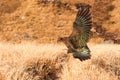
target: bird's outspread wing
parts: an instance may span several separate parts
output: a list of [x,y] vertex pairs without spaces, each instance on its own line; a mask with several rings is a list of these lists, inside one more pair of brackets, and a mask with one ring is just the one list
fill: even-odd
[[81,6],[78,11],[76,18],[73,24],[73,30],[70,36],[68,37],[60,38],[59,40],[64,42],[68,49],[68,53],[72,53],[75,59],[76,58],[77,58],[82,61],[85,60],[90,59],[91,55],[90,54],[90,50],[87,45],[87,42],[89,38],[90,30],[92,25],[91,16],[90,9],[89,9],[90,7]]
[[89,7],[81,7],[78,12],[75,20],[73,24],[73,30],[70,36],[69,35],[70,41],[73,45],[74,48],[83,47],[81,46],[86,46],[86,42],[88,41],[89,37],[89,35],[92,23],[91,20],[91,15]]

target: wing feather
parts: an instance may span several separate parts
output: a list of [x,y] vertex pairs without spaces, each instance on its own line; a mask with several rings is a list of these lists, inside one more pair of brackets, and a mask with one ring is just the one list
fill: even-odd
[[72,43],[74,48],[79,48],[77,47],[85,46],[89,38],[89,35],[92,24],[91,17],[91,15],[89,7],[85,7],[80,9],[79,10],[77,14],[76,18],[73,24],[73,29],[72,33],[69,37],[71,42]]

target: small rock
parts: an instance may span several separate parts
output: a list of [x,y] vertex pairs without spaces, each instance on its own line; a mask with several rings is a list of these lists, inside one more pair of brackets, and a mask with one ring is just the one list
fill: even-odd
[[21,19],[24,20],[25,18],[25,16],[22,16]]
[[14,36],[14,37],[18,37],[20,34],[19,33],[15,33]]
[[91,32],[96,32],[95,28],[91,28]]
[[24,38],[27,39],[31,38],[30,37],[29,34],[24,34]]
[[57,28],[58,27],[63,27],[65,25],[63,24],[58,24]]

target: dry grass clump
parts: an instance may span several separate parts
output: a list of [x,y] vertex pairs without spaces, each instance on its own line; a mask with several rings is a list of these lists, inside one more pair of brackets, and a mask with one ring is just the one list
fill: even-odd
[[[110,75],[114,75],[118,77],[116,78],[119,80],[120,78],[120,56],[119,58],[120,54],[114,54],[113,56],[113,53],[107,54],[109,53],[105,54],[107,55],[101,54],[98,59],[92,60],[92,63],[99,67],[103,69],[108,73],[110,73]],[[109,57],[108,58],[108,56],[109,56]]]
[[45,60],[37,60],[36,62],[36,59],[32,60],[33,61],[30,60],[26,62],[25,63],[25,64],[18,67],[12,72],[10,74],[9,79],[12,80],[52,80],[60,78],[59,77],[60,70],[59,67],[57,67],[55,62],[54,61],[43,59]]
[[39,44],[41,45],[29,43],[15,44],[0,43],[0,52],[1,50],[0,59],[0,71],[2,75],[3,76],[4,76],[6,80],[81,80],[79,79],[86,80],[119,80],[120,78],[120,61],[119,63],[120,57],[120,47],[119,45],[109,44],[97,44],[99,45],[88,44],[90,48],[92,56],[93,57],[89,60],[88,60],[81,62],[80,60],[73,58],[72,54],[67,54],[67,51],[65,46],[56,44]]
[[119,75],[120,71],[120,46],[114,45],[104,44],[101,44],[97,45],[90,45],[90,49],[92,53],[90,54],[92,54],[92,58],[89,60],[81,62],[80,61],[76,59],[76,60],[72,58],[70,58],[68,63],[65,64],[63,69],[62,72],[62,80],[119,80],[120,74]]
[[66,60],[63,59],[67,59],[67,57],[64,50],[61,50],[65,47],[58,46],[60,45],[50,44],[51,45],[43,44],[39,45],[35,44],[36,45],[28,43],[18,44],[17,45],[11,44],[1,43],[0,46],[0,52],[1,50],[0,59],[0,70],[5,77],[6,79],[13,80],[51,80],[58,79],[62,68],[62,66]]
[[[92,60],[92,64],[94,64],[98,67],[104,69],[105,72],[110,74],[111,75],[115,75],[116,76],[116,80],[119,80],[120,78],[120,45],[116,46],[115,45],[101,44],[105,46],[99,47],[97,45],[96,50],[98,48],[100,52],[100,54],[98,55],[97,56],[97,57]],[[100,51],[105,51],[103,52]]]

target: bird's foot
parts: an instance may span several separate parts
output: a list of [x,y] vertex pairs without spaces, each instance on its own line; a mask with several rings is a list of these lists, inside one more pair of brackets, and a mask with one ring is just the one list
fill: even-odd
[[71,53],[70,49],[69,51],[68,49],[67,54]]

